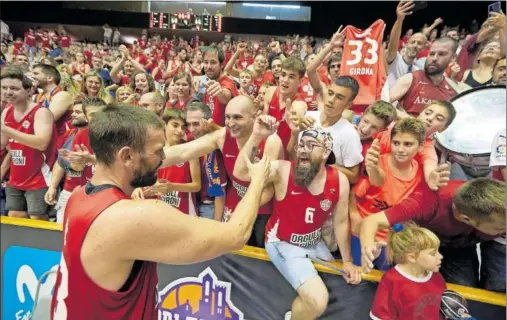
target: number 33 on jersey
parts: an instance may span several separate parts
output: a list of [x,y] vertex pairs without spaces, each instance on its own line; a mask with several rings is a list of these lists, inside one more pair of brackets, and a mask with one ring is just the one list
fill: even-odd
[[341,76],[351,76],[357,80],[360,86],[359,93],[354,101],[354,105],[368,105],[380,99],[382,89],[386,81],[386,71],[384,67],[384,51],[382,45],[383,32],[385,27],[385,23],[379,19],[364,31],[350,25],[345,28],[346,39],[343,51],[343,55],[340,72]]

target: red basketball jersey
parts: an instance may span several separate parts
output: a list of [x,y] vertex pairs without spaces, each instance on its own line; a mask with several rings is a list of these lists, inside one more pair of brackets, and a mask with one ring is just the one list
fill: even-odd
[[[178,209],[184,213],[195,216],[197,215],[196,202],[196,193],[175,191],[171,191],[166,194],[161,196],[160,199]],[[157,173],[158,179],[164,179],[174,183],[191,183],[192,181],[189,162],[186,162],[159,169]]]
[[442,295],[446,287],[445,281],[440,273],[431,273],[424,279],[410,279],[405,275],[399,272],[398,265],[385,273],[382,278],[378,286],[370,315],[371,319],[425,320],[438,320],[440,316],[439,313]]
[[[12,158],[10,166],[10,170],[9,185],[17,189],[24,190],[34,190],[48,187],[50,181],[51,169],[56,158],[55,142],[56,134],[56,129],[53,124],[53,131],[51,141],[45,151],[40,151],[25,145],[11,138],[9,140],[9,147]],[[31,109],[23,118],[17,121],[14,116],[14,107],[9,107],[6,112],[5,119],[5,125],[25,134],[34,135],[34,120],[36,112],[43,107],[39,104]]]
[[275,84],[275,82],[276,82],[272,73],[273,72],[267,71],[261,76],[263,77],[256,78],[252,78],[252,85],[255,97],[258,94],[259,90],[264,83],[270,83]]
[[358,81],[360,88],[358,95],[354,100],[354,105],[368,105],[380,99],[382,89],[386,81],[387,77],[383,62],[384,58],[384,50],[382,44],[382,37],[385,24],[380,18],[364,31],[350,25],[345,28],[346,38],[340,72],[341,76],[351,76]]
[[87,275],[81,260],[81,249],[88,230],[96,218],[106,209],[118,201],[131,198],[113,185],[92,194],[85,193],[85,187],[79,187],[69,198],[64,219],[64,243],[54,291],[51,304],[51,320],[123,319],[140,320],[150,320],[157,319],[158,292],[157,288],[158,280],[156,263],[142,261],[139,270],[128,288],[124,291],[111,291],[100,287]]
[[[227,221],[239,202],[241,201],[248,189],[250,182],[243,181],[238,179],[233,176],[233,172],[236,160],[239,153],[239,150],[236,139],[231,137],[229,129],[226,130],[226,135],[222,152],[225,168],[230,181],[227,185],[226,192],[226,198],[224,212],[224,220]],[[259,214],[271,214],[272,206],[272,200],[259,208]],[[265,144],[265,140],[263,140],[259,147],[259,151],[256,158],[262,158]]]
[[449,85],[445,78],[443,80],[438,86],[435,86],[426,74],[424,70],[419,70],[412,72],[413,78],[411,85],[403,98],[402,105],[406,112],[415,117],[417,117],[424,107],[426,105],[435,100],[448,100],[456,94],[455,90]]
[[[269,108],[268,113],[269,115],[274,117],[277,121],[280,121],[284,119],[285,113],[285,106],[282,110],[281,108],[279,99],[280,97],[280,89],[281,88],[277,87],[274,92],[273,95],[269,104]],[[301,101],[305,102],[304,98],[301,94],[297,93],[296,93],[294,97],[292,98],[292,102],[297,101]]]
[[287,191],[284,199],[280,201],[275,199],[273,203],[273,213],[266,226],[266,242],[284,241],[296,245],[304,247],[316,245],[321,239],[321,228],[325,221],[332,212],[339,199],[339,177],[337,168],[326,166],[326,180],[324,190],[320,195],[312,195],[307,188],[299,186],[295,183],[294,179],[293,170],[295,165],[292,161],[287,187]]
[[[72,126],[71,122],[72,122],[71,116],[73,111],[69,109],[57,120],[55,121],[56,127],[56,148],[60,149],[65,141],[63,138],[66,131],[68,131]],[[59,87],[55,87],[49,94],[40,93],[36,96],[34,101],[43,105],[44,107],[49,108],[54,96],[55,96],[61,91],[62,91]]]

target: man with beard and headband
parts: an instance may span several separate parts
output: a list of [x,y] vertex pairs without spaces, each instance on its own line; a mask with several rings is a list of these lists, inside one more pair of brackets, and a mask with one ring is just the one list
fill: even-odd
[[[271,162],[271,173],[267,179],[274,187],[273,212],[265,229],[266,243],[266,250],[272,262],[296,291],[298,295],[292,304],[291,316],[286,315],[285,319],[300,320],[316,319],[325,312],[328,302],[328,290],[313,265],[311,259],[319,259],[327,261],[335,261],[322,238],[321,229],[328,216],[332,214],[337,244],[340,250],[343,261],[344,278],[347,283],[358,284],[361,279],[360,270],[352,264],[348,210],[349,182],[345,175],[332,165],[336,162],[333,152],[333,138],[329,133],[319,128],[311,128],[301,132],[301,138],[297,146],[296,162],[281,160]],[[234,175],[247,181],[253,178],[248,171],[251,153],[258,149],[262,140],[271,135],[275,118],[268,116],[260,116],[255,122],[253,132],[239,155],[235,166]]]
[[[264,183],[269,171],[269,160],[265,158],[249,167],[253,177],[248,190],[228,223],[221,223],[207,219],[201,219],[183,214],[171,206],[159,200],[132,200],[130,196],[135,188],[153,185],[157,179],[157,171],[165,159],[164,150],[165,141],[164,124],[155,114],[140,107],[110,105],[94,115],[89,127],[90,144],[97,158],[96,171],[88,184],[75,190],[69,199],[64,219],[62,255],[51,304],[51,319],[127,319],[152,320],[157,318],[158,288],[157,263],[172,264],[190,264],[208,260],[229,252],[241,249],[250,235],[256,216]],[[168,154],[173,154],[176,150],[169,146]],[[174,157],[165,163],[175,165]]]
[[418,70],[405,75],[397,80],[395,84],[390,90],[390,102],[399,101],[398,110],[398,118],[404,118],[410,116],[417,117],[425,105],[429,104],[435,100],[448,100],[454,96],[456,92],[446,79],[444,72],[449,64],[455,59],[455,54],[458,44],[455,40],[449,37],[442,37],[433,42],[426,60],[424,70]]
[[42,92],[35,97],[34,102],[42,104],[44,107],[49,109],[53,115],[57,130],[56,132],[57,136],[56,147],[59,150],[65,141],[63,137],[66,131],[70,130],[70,127],[73,99],[69,93],[61,90],[59,86],[61,78],[59,71],[53,66],[42,64],[38,64],[33,68],[32,75],[38,88],[42,89]]
[[[255,120],[260,114],[251,99],[245,96],[237,96],[228,103],[225,113],[226,121],[226,126],[191,142],[167,148],[165,152],[166,156],[163,166],[164,168],[167,162],[176,163],[182,163],[195,158],[201,157],[215,150],[220,150],[223,156],[224,164],[229,181],[226,188],[225,205],[222,220],[227,222],[235,214],[235,210],[248,189],[250,183],[237,178],[233,175],[234,166],[240,152],[252,133]],[[248,244],[259,247],[264,247],[264,230],[272,210],[270,201],[273,195],[273,188],[267,188],[263,195],[258,217],[255,222],[254,231]],[[282,144],[278,135],[271,135],[262,142],[254,157],[261,158],[264,154],[272,159],[280,159],[283,155]]]
[[[85,185],[90,178],[93,170],[86,170],[79,171],[73,170],[69,162],[63,158],[69,152],[62,151],[63,156],[58,158],[53,167],[51,178],[45,197],[45,202],[49,205],[56,205],[56,222],[62,224],[66,205],[72,192],[76,187]],[[63,149],[67,150],[71,150],[76,137],[87,128],[89,122],[92,118],[93,114],[103,108],[106,105],[101,101],[97,102],[97,98],[86,99],[82,102],[78,101],[73,104],[72,123],[73,129],[66,132],[64,142]],[[58,186],[64,177],[63,189],[58,196],[58,203],[56,200]],[[89,174],[88,180],[85,174]],[[87,140],[85,143],[89,144]]]
[[204,84],[206,88],[203,102],[209,106],[212,111],[212,118],[215,123],[221,126],[225,126],[225,109],[230,100],[234,97],[238,95],[238,91],[233,81],[223,73],[224,55],[223,51],[217,46],[213,45],[208,47],[204,51],[204,59],[203,63],[205,72],[208,79]]
[[415,64],[418,54],[424,49],[427,39],[423,33],[415,33],[410,36],[405,46],[405,50],[402,50],[402,54],[398,51],[403,22],[406,16],[411,15],[414,7],[414,2],[410,1],[401,1],[398,5],[396,11],[397,19],[391,30],[390,37],[390,41],[388,46],[386,58],[388,65],[388,77],[387,79],[389,87],[393,87],[397,80],[401,77],[407,74],[420,69]]

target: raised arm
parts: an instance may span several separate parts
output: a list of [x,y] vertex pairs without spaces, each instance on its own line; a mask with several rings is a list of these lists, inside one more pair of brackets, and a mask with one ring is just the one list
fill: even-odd
[[[256,219],[265,178],[269,173],[269,165],[265,158],[251,168],[254,177],[243,199],[239,203],[227,224],[207,219],[199,219],[182,213],[176,209],[158,200],[123,200],[105,210],[95,222],[89,231],[90,238],[99,237],[103,248],[115,248],[109,252],[102,253],[118,261],[126,261],[141,260],[169,264],[190,264],[208,260],[232,251],[241,249],[250,236],[255,219]],[[107,231],[112,224],[116,226],[112,232]]]
[[166,167],[174,164],[186,162],[192,159],[196,159],[217,149],[222,149],[225,137],[225,128],[214,131],[190,142],[177,145],[164,147],[165,158],[161,167]]
[[311,85],[316,95],[321,96],[323,91],[324,86],[321,83],[320,79],[318,75],[318,69],[323,62],[327,55],[332,52],[333,48],[342,46],[344,41],[344,36],[341,30],[342,26],[340,27],[333,36],[328,44],[322,49],[308,66],[307,71],[308,77]]
[[401,36],[402,26],[405,16],[412,14],[412,10],[415,4],[411,1],[400,1],[396,9],[397,19],[393,26],[391,30],[390,37],[389,45],[388,46],[387,55],[386,59],[388,64],[392,63],[396,56],[398,51],[399,43]]
[[121,81],[121,76],[120,78],[119,73],[123,68],[124,64],[127,60],[127,56],[123,51],[122,53],[122,58],[119,63],[116,63],[113,67],[110,73],[111,80],[115,83],[120,83]]
[[224,70],[226,72],[230,75],[234,77],[238,78],[241,71],[235,68],[236,63],[240,56],[246,49],[246,43],[239,43],[237,49],[235,53],[231,58],[225,67]]
[[428,38],[432,30],[442,23],[443,23],[443,19],[439,17],[440,18],[435,19],[433,24],[428,27],[424,29],[423,29],[422,33],[427,36]]
[[[249,181],[253,178],[249,174],[248,165],[248,159],[253,162],[253,158],[258,152],[260,143],[264,138],[268,137],[265,146],[264,154],[271,159],[276,160],[278,159],[281,151],[281,142],[279,137],[275,134],[277,127],[276,120],[270,116],[263,115],[256,118],[253,131],[247,142],[239,152],[235,165],[233,175],[237,178],[244,181]],[[270,182],[274,180],[278,174],[277,165],[272,165],[271,174],[267,181]]]
[[36,113],[34,119],[34,134],[26,134],[5,125],[2,125],[1,130],[2,135],[9,137],[29,147],[36,149],[40,151],[45,151],[51,142],[54,122],[53,120],[53,116],[49,110],[44,108],[40,108]]

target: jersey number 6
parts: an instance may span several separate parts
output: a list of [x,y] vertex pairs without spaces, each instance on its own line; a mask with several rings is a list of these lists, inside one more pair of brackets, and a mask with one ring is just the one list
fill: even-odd
[[313,223],[313,219],[315,211],[315,208],[312,208],[310,207],[306,209],[305,216],[305,223]]

